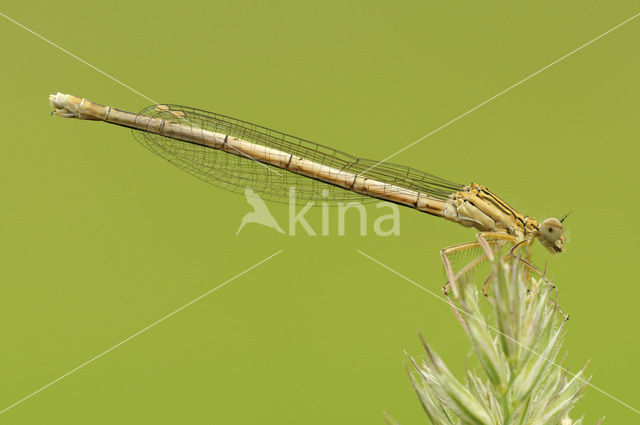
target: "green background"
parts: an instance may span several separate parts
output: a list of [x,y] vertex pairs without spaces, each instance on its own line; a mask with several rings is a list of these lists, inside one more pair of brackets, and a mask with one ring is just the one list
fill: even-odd
[[[0,410],[13,403],[277,251],[283,253],[1,415],[0,424],[69,423],[359,424],[382,423],[385,410],[403,425],[427,422],[403,370],[404,350],[420,356],[418,329],[458,373],[470,348],[447,305],[356,253],[358,248],[438,294],[444,278],[438,252],[442,247],[473,239],[473,231],[403,208],[400,237],[359,236],[354,213],[345,236],[287,236],[253,224],[234,236],[243,215],[250,210],[243,197],[212,187],[166,163],[137,144],[127,130],[109,125],[50,117],[46,95],[60,91],[136,112],[150,102],[2,18],[0,179],[2,183]],[[637,2],[384,1],[160,2],[118,0],[105,2],[50,1],[2,3],[1,11],[155,100],[198,107],[251,121],[366,157],[382,159],[638,12]],[[591,358],[592,383],[639,409],[638,324],[638,168],[639,44],[640,22],[638,18],[394,158],[398,162],[458,181],[486,184],[520,211],[541,219],[574,211],[566,223],[570,240],[565,253],[553,258],[538,246],[534,254],[538,264],[546,264],[560,291],[561,305],[571,316],[567,336],[568,366],[575,371]],[[606,415],[606,423],[638,423],[639,415],[589,387],[573,414],[585,413],[588,424]],[[285,225],[287,206],[270,204],[273,215]],[[319,229],[320,210],[307,217]],[[370,206],[370,218],[380,213]]]

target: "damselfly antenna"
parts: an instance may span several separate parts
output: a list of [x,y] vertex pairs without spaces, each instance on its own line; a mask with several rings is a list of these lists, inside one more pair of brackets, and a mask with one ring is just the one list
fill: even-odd
[[573,212],[573,211],[574,210],[570,211],[563,216],[560,220],[561,223],[563,223],[566,218]]

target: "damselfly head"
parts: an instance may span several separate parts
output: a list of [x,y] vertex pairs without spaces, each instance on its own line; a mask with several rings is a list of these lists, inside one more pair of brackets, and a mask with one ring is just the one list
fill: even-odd
[[549,218],[540,223],[538,237],[543,246],[545,246],[551,253],[558,253],[563,251],[566,239],[563,233],[563,229],[562,222],[556,218]]

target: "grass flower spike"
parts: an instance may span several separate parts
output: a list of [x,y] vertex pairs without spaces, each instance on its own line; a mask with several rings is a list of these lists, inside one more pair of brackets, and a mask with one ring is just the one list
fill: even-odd
[[[558,310],[555,287],[544,278],[527,283],[527,274],[517,260],[505,261],[499,259],[492,262],[492,276],[489,303],[479,293],[476,285],[468,279],[459,279],[453,282],[456,296],[449,301],[471,344],[471,363],[476,367],[467,366],[465,379],[455,377],[444,362],[423,339],[426,357],[420,362],[410,356],[414,368],[410,373],[413,386],[430,421],[435,425],[473,424],[482,425],[512,424],[523,425],[578,425],[583,423],[582,418],[576,420],[570,419],[570,412],[588,381],[584,369],[574,374],[568,372],[562,365],[563,359],[559,359],[565,324],[568,319]],[[490,306],[489,314],[482,313],[481,304]]]

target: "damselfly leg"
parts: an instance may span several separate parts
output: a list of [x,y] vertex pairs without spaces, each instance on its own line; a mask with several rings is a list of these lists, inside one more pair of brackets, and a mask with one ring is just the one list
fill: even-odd
[[[504,233],[492,232],[481,232],[476,234],[476,241],[463,243],[455,245],[445,248],[440,252],[447,278],[447,281],[443,287],[443,291],[446,295],[449,291],[453,292],[454,296],[457,296],[457,288],[452,284],[458,278],[465,275],[487,259],[493,259],[493,254],[491,250],[491,246],[501,245],[507,242],[513,243],[514,239],[513,236]],[[482,248],[482,254],[467,264],[460,270],[454,273],[450,258],[451,254],[472,250],[478,248]]]
[[[481,232],[476,235],[477,241],[464,243],[456,245],[446,248],[441,251],[441,256],[448,280],[443,287],[444,294],[449,300],[449,292],[453,293],[454,297],[458,297],[457,279],[463,277],[484,261],[488,259],[493,261],[500,248],[507,243],[513,243],[511,236],[500,233],[492,232]],[[537,275],[541,278],[546,279],[546,270],[542,271],[530,262],[531,252],[530,245],[525,242],[521,242],[513,245],[500,261],[508,261],[514,258],[524,267],[527,279],[528,280],[531,272]],[[448,256],[454,253],[473,249],[481,247],[482,254],[465,265],[462,269],[454,273]],[[492,268],[482,287],[482,294],[492,303],[494,302],[489,293],[489,288],[491,284],[496,278],[494,270]],[[550,282],[552,288],[556,293],[556,298],[548,300],[559,313],[568,321],[569,316],[563,312],[557,302],[557,288]],[[527,251],[524,254],[525,258],[518,254],[522,253],[523,249]]]
[[[447,281],[443,287],[443,292],[447,295],[451,290],[456,297],[456,287],[450,283],[456,281],[459,277],[464,276],[486,260],[493,260],[495,248],[499,248],[508,243],[514,244],[502,260],[504,261],[514,257],[518,258],[519,262],[526,268],[528,278],[530,270],[542,277],[542,272],[537,269],[530,261],[531,256],[530,249],[527,249],[526,260],[516,255],[521,249],[525,249],[530,246],[526,243],[515,243],[515,238],[508,234],[497,232],[481,232],[476,234],[476,241],[458,244],[441,250],[441,256],[447,277]],[[456,253],[473,250],[481,247],[482,254],[471,261],[464,266],[458,271],[454,273],[449,256]],[[488,293],[489,287],[494,277],[490,274],[483,285],[482,291],[485,296],[489,297]]]

